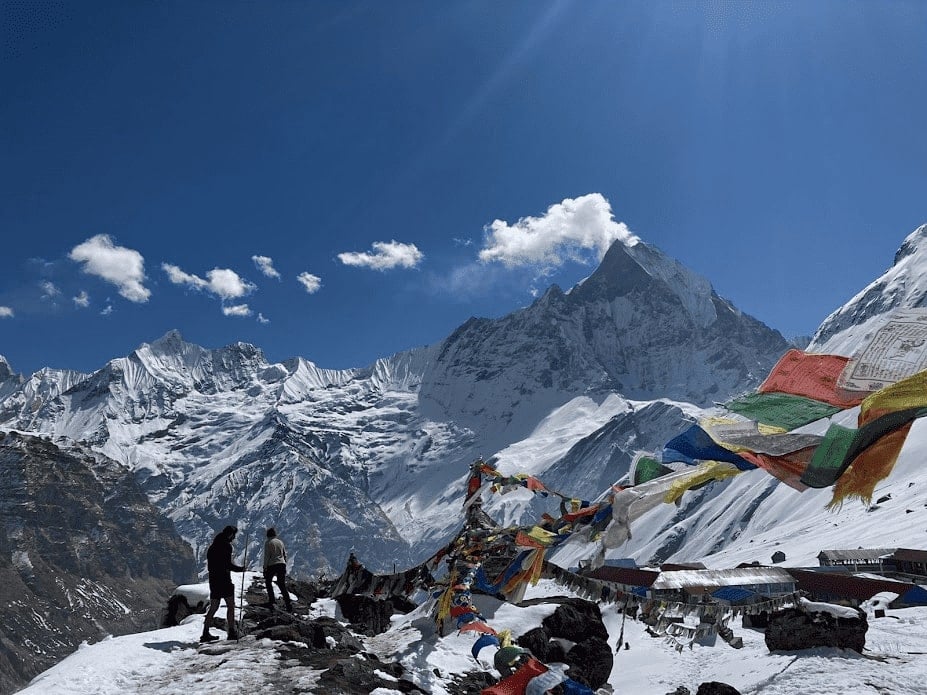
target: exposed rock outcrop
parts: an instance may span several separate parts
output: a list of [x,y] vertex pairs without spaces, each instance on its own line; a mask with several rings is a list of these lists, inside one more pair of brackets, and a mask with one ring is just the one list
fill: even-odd
[[190,581],[195,573],[192,550],[177,534],[171,522],[149,503],[127,471],[103,457],[78,449],[64,451],[48,440],[16,433],[0,433],[0,582],[5,600],[0,605],[0,692],[8,692],[49,667],[87,641],[97,641],[108,634],[125,634],[159,627],[161,609],[176,584]]
[[411,609],[408,604],[400,599],[394,598],[379,600],[362,595],[344,594],[336,598],[340,609],[346,620],[356,629],[364,634],[370,635],[379,634],[386,631],[390,626],[390,619],[393,614],[399,612],[407,612]]

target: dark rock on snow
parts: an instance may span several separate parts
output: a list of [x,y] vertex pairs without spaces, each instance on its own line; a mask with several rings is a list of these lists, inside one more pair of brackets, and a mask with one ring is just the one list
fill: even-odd
[[614,659],[611,648],[604,639],[597,637],[591,637],[578,643],[567,652],[564,660],[570,667],[567,673],[571,678],[587,685],[593,689],[597,689],[606,683],[613,667]]
[[[607,641],[608,633],[602,621],[600,609],[596,603],[576,598],[563,599],[554,613],[543,620],[541,627],[531,629],[516,640],[518,645],[528,650],[539,660],[545,663],[559,662],[567,664],[569,677],[594,689],[606,684],[615,660]],[[570,648],[565,649],[563,642]]]
[[551,645],[550,641],[551,637],[550,633],[543,627],[538,627],[528,631],[516,640],[517,644],[531,652],[536,658],[545,663],[551,661],[549,654]]
[[495,684],[496,680],[488,671],[470,671],[468,673],[455,677],[452,684],[447,688],[451,695],[472,695],[476,693],[480,693],[483,689],[491,686]]
[[[698,686],[696,695],[740,695],[740,692],[732,686],[721,682],[712,681],[710,682],[704,682]],[[668,695],[691,695],[691,691],[684,686],[679,686],[673,691],[665,694]]]
[[551,636],[566,639],[572,642],[580,642],[590,637],[608,638],[607,630],[602,622],[601,612],[597,603],[576,598],[570,598],[561,603],[554,613],[543,620],[542,625],[549,632]]
[[770,651],[794,651],[819,647],[832,647],[849,649],[862,653],[865,646],[865,640],[868,624],[865,614],[860,610],[858,618],[840,618],[826,612],[810,612],[797,608],[787,608],[770,614],[769,622],[765,634],[766,644]]
[[740,695],[740,692],[734,687],[724,683],[712,681],[710,682],[704,682],[699,685],[696,695]]
[[373,635],[382,633],[389,629],[391,616],[398,612],[404,613],[416,607],[407,601],[394,598],[379,600],[360,595],[344,594],[336,598],[340,609],[346,620],[356,629],[366,635]]

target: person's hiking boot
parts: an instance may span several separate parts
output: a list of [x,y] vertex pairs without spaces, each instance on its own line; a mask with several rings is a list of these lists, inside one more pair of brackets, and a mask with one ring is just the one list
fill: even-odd
[[214,641],[219,639],[219,637],[207,632],[202,634],[199,640],[202,643],[206,643]]

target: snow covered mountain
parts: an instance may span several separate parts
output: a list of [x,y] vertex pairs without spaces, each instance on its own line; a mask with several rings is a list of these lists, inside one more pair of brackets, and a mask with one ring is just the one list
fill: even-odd
[[[566,294],[554,287],[531,306],[497,320],[471,319],[438,345],[393,355],[363,369],[325,370],[301,358],[271,365],[257,347],[240,343],[212,350],[187,343],[174,331],[89,375],[44,370],[26,380],[5,369],[0,387],[0,416],[3,426],[46,435],[61,443],[85,443],[131,470],[151,501],[168,515],[201,558],[215,530],[230,521],[250,530],[249,549],[253,558],[264,526],[274,524],[290,543],[296,573],[339,572],[351,546],[373,567],[406,564],[434,552],[460,525],[460,491],[468,465],[475,457],[504,451],[553,426],[559,413],[586,412],[589,421],[578,421],[539,457],[511,462],[517,468],[546,468],[601,426],[634,435],[634,445],[653,448],[684,420],[686,407],[669,406],[656,427],[648,407],[631,404],[662,397],[705,406],[756,385],[788,345],[781,335],[742,313],[714,293],[709,283],[638,240],[614,243],[593,275]],[[620,462],[602,470],[600,460],[586,460],[590,487],[621,471],[629,455],[618,451]],[[626,437],[610,446],[630,445]]]
[[441,344],[437,357],[423,375],[420,395],[423,411],[441,419],[449,418],[478,433],[490,452],[528,436],[541,418],[578,395],[598,396],[615,393],[637,400],[666,398],[707,405],[758,382],[788,346],[780,334],[741,312],[716,295],[707,281],[637,239],[630,243],[615,242],[593,274],[566,294],[554,285],[534,305],[497,320],[470,319]]
[[[327,371],[301,358],[271,365],[257,347],[241,343],[213,350],[191,344],[174,331],[91,374],[43,370],[26,379],[0,363],[0,415],[4,427],[48,435],[61,445],[85,443],[131,471],[151,501],[170,517],[200,559],[215,530],[230,521],[242,527],[252,558],[259,549],[261,528],[273,523],[290,542],[296,573],[339,572],[351,547],[374,569],[407,565],[428,556],[459,528],[461,496],[468,464],[481,454],[503,472],[542,475],[551,487],[589,499],[626,474],[635,450],[655,450],[716,403],[755,387],[789,345],[781,335],[742,313],[714,293],[709,283],[637,239],[614,244],[593,275],[566,293],[554,286],[531,306],[496,320],[470,319],[442,343],[384,358],[367,368]],[[794,499],[794,493],[760,470],[686,497],[685,507],[661,510],[622,552],[642,559],[678,559],[720,551],[751,530],[768,498]],[[814,341],[819,350],[824,339],[852,344],[861,327],[899,306],[916,306],[924,297],[919,269],[927,260],[924,226],[907,237],[892,269],[822,325]],[[537,502],[513,496],[489,503],[507,524],[538,512]],[[703,502],[716,496],[724,512],[712,513]]]
[[[349,547],[374,571],[407,566],[428,556],[459,528],[467,465],[480,453],[505,475],[523,472],[542,477],[549,487],[590,500],[627,474],[635,450],[656,451],[671,437],[727,399],[755,387],[789,346],[782,336],[741,313],[711,290],[710,284],[645,244],[616,242],[593,275],[566,293],[555,287],[529,307],[497,320],[471,319],[440,344],[383,358],[365,369],[324,370],[301,358],[271,365],[255,346],[240,343],[214,350],[192,345],[174,331],[89,375],[47,369],[23,378],[0,358],[0,420],[3,428],[43,434],[64,450],[83,446],[118,462],[194,548],[200,561],[213,532],[230,521],[244,528],[249,557],[256,558],[262,528],[273,523],[288,542],[296,574],[340,573]],[[790,566],[816,564],[815,552],[828,547],[923,547],[927,517],[927,488],[921,463],[927,455],[927,424],[916,420],[891,476],[879,485],[876,505],[846,504],[837,514],[826,510],[830,489],[795,491],[760,469],[686,493],[679,506],[662,504],[636,521],[631,539],[608,557],[634,557],[639,563],[701,561],[711,567],[731,567],[741,562],[768,562],[773,552],[784,551]],[[927,225],[908,236],[887,272],[822,323],[809,350],[850,356],[894,310],[924,305]],[[534,519],[544,504],[526,490],[489,498],[483,507],[503,525]],[[589,558],[589,549],[579,543],[565,545],[552,559],[564,567]],[[827,422],[806,428],[821,435]]]
[[[742,562],[769,562],[773,552],[784,551],[790,565],[815,565],[817,561],[802,539],[811,532],[816,536],[818,549],[832,547],[924,547],[927,524],[927,480],[923,475],[922,461],[927,457],[927,423],[916,419],[891,475],[876,488],[877,504],[846,503],[836,512],[828,510],[832,489],[809,489],[799,493],[758,469],[686,494],[680,506],[661,505],[644,516],[635,526],[633,537],[619,549],[609,552],[608,557],[633,557],[642,562],[703,562],[712,567],[730,567]],[[807,349],[811,352],[852,356],[896,310],[927,306],[927,224],[916,229],[904,241],[889,269],[824,321]],[[577,547],[562,551],[556,561],[562,564],[585,559],[586,548]],[[855,428],[857,407],[834,417],[837,423]],[[823,435],[830,422],[826,420],[803,427],[803,432]],[[609,436],[605,427],[588,438],[596,442]],[[710,409],[690,412],[693,417],[714,412]],[[569,466],[565,457],[557,467]],[[581,463],[569,468],[585,469]]]
[[849,355],[865,339],[866,335],[881,325],[892,310],[927,306],[927,283],[923,279],[927,270],[927,224],[919,227],[906,238],[895,255],[893,264],[889,269],[825,319],[813,337],[810,349],[818,352]]

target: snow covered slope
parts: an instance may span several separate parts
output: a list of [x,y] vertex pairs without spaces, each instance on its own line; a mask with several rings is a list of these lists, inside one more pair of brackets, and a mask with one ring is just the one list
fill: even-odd
[[[865,654],[833,648],[818,648],[794,652],[769,652],[762,631],[742,628],[739,620],[732,623],[735,634],[743,640],[743,649],[733,649],[719,640],[715,646],[695,645],[677,652],[675,646],[647,634],[648,625],[632,619],[623,623],[614,607],[602,607],[602,615],[614,661],[606,692],[663,695],[682,689],[694,693],[702,682],[722,682],[745,694],[785,695],[824,692],[877,692],[907,695],[921,694],[927,669],[927,608],[890,609],[885,617],[875,619],[870,611]],[[178,626],[106,640],[86,646],[36,678],[21,695],[61,693],[72,695],[122,695],[127,692],[159,695],[246,692],[333,692],[320,684],[324,671],[294,658],[288,644],[249,636],[238,642],[221,642],[209,648],[196,649],[196,638],[202,630],[202,615],[193,615]],[[410,680],[423,691],[438,695],[462,692],[453,686],[455,677],[473,673],[498,674],[492,666],[493,647],[482,649],[477,660],[472,657],[473,633],[455,633],[438,639],[430,614],[419,610],[397,618],[389,632],[363,639],[365,653],[347,657],[332,650],[332,671],[363,672],[351,662],[374,668],[385,685],[364,691],[345,688],[342,692],[369,692],[373,695],[396,695],[408,691]],[[493,603],[488,598],[481,610],[495,626],[505,626],[516,638],[539,626],[558,606],[551,597],[573,593],[544,579],[528,591],[529,606]],[[315,602],[322,614],[337,617],[337,605],[329,598]],[[402,664],[402,684],[385,664],[395,660]]]
[[808,350],[828,354],[839,354],[849,356],[870,334],[884,323],[893,310],[927,306],[927,224],[919,227],[906,238],[895,255],[893,264],[889,269],[825,319],[813,337]]

